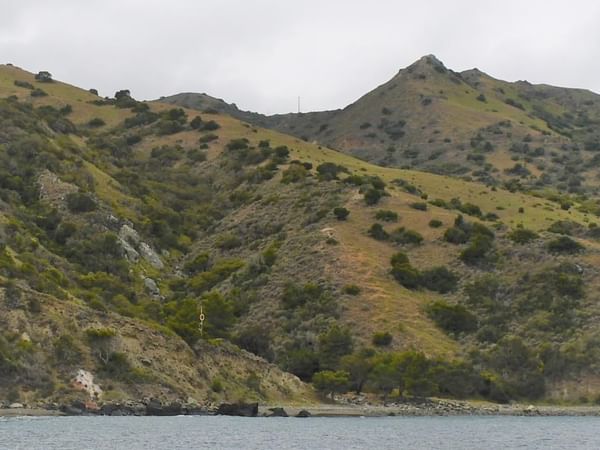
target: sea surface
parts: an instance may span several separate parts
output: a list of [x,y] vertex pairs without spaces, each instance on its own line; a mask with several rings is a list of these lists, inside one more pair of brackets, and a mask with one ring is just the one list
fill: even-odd
[[54,449],[124,449],[128,450],[177,449],[393,449],[568,449],[600,449],[600,418],[591,417],[411,417],[357,418],[245,418],[214,416],[184,416],[180,417],[66,417],[0,418],[0,448],[13,450]]

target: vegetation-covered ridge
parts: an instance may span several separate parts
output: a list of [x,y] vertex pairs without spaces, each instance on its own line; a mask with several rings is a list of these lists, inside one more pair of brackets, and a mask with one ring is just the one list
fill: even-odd
[[[525,81],[513,83],[495,79],[476,69],[458,72],[448,69],[435,56],[429,55],[400,71],[391,79],[341,110],[268,116],[240,111],[235,107],[203,94],[180,94],[162,99],[168,102],[202,110],[219,110],[251,123],[275,129],[311,142],[316,142],[383,166],[411,168],[478,181],[491,186],[502,186],[512,191],[535,191],[548,197],[561,198],[566,202],[573,197],[583,198],[598,192],[598,185],[600,97],[589,91],[531,84]],[[597,203],[591,200],[587,206],[597,211]]]
[[4,65],[0,69],[0,281],[2,285],[0,344],[1,393],[12,399],[56,398],[81,395],[71,381],[78,369],[92,372],[105,397],[114,399],[156,395],[196,399],[201,402],[240,398],[310,400],[311,390],[286,370],[325,393],[368,390],[384,395],[436,395],[504,401],[521,398],[595,399],[596,306],[597,220],[584,198],[546,198],[431,173],[377,166],[333,150],[210,111],[201,113],[160,103],[136,101],[127,89],[107,98]]

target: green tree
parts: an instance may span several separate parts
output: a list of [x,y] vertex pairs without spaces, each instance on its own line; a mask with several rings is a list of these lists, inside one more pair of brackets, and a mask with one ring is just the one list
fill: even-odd
[[357,394],[361,393],[365,384],[368,380],[374,366],[374,359],[375,353],[373,349],[367,348],[363,348],[356,352],[341,358],[340,363],[341,368],[349,374],[349,387],[354,390]]
[[336,371],[326,370],[315,373],[313,377],[313,384],[318,391],[331,395],[330,396],[332,400],[334,393],[342,393],[347,391],[349,384],[349,373],[345,371]]
[[353,339],[350,330],[344,327],[340,327],[339,325],[333,325],[327,332],[320,334],[318,342],[320,367],[323,369],[328,369],[333,370],[337,368],[339,363],[340,358],[351,353],[353,349]]

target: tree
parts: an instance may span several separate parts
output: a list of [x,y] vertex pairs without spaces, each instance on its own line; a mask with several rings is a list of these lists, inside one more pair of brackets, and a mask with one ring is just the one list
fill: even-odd
[[352,335],[349,329],[334,325],[326,332],[319,335],[319,357],[320,367],[324,369],[333,369],[337,368],[340,358],[351,353],[353,349],[353,340]]
[[41,82],[50,83],[48,82],[53,82],[52,74],[50,72],[46,71],[40,71],[35,76],[35,80]]
[[203,124],[202,120],[200,116],[195,116],[190,122],[190,124],[191,128],[197,130],[201,128]]
[[350,212],[349,210],[343,207],[335,207],[333,211],[334,214],[338,220],[342,221],[346,220]]
[[227,337],[230,329],[235,320],[233,305],[229,299],[224,298],[221,294],[216,291],[211,291],[203,296],[202,301],[203,308],[206,319],[204,327],[207,336],[212,337]]
[[340,363],[341,368],[349,373],[349,387],[359,394],[362,392],[364,385],[367,381],[374,367],[374,359],[375,353],[373,349],[367,348],[363,348],[357,352],[343,357],[341,358]]
[[349,381],[349,373],[345,371],[336,371],[326,370],[324,371],[318,372],[313,375],[313,384],[317,390],[330,395],[332,400],[334,393],[343,393],[348,389]]
[[384,406],[386,403],[389,395],[397,384],[397,370],[395,362],[393,359],[391,354],[387,353],[388,354],[382,354],[375,358],[373,368],[370,377],[369,377],[376,389],[383,394]]

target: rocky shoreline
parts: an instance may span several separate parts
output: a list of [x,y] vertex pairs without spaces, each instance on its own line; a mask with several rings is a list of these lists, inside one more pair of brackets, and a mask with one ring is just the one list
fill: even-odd
[[218,405],[201,406],[194,404],[186,404],[177,402],[165,403],[155,400],[140,402],[106,403],[99,406],[77,401],[67,405],[50,404],[44,405],[0,404],[0,417],[35,416],[167,416],[190,415],[221,415],[251,417],[371,417],[398,416],[581,416],[600,416],[600,406],[574,406],[538,405],[477,403],[464,401],[422,399],[412,400],[385,404],[365,404],[339,403],[307,405],[260,405],[256,403],[225,403]]

